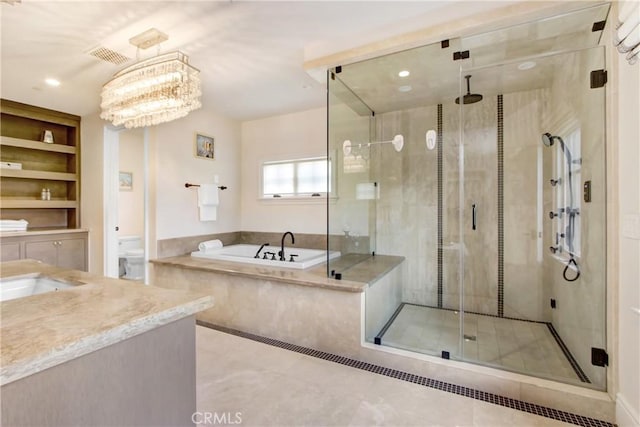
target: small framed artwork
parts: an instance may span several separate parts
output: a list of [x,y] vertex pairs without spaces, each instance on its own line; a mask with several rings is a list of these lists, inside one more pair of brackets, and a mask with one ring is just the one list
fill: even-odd
[[124,172],[120,171],[119,174],[119,190],[122,191],[132,191],[132,172]]
[[204,135],[196,132],[195,137],[195,156],[198,158],[208,159],[212,160],[215,159],[214,154],[214,138],[209,136]]

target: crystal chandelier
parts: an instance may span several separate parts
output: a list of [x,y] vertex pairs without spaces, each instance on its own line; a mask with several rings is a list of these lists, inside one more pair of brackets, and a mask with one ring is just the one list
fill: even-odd
[[134,128],[155,125],[177,119],[185,116],[190,112],[201,107],[200,97],[201,93],[199,71],[188,63],[188,56],[178,51],[175,51],[138,62],[116,73],[112,79],[104,85],[102,91],[101,118],[111,121],[116,126],[123,125],[127,128]]

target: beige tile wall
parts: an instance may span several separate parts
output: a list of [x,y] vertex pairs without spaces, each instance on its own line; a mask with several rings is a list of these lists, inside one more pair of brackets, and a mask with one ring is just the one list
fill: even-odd
[[[504,307],[506,316],[542,321],[552,321],[582,367],[595,384],[604,385],[604,370],[590,365],[590,347],[604,345],[604,223],[604,139],[602,94],[589,88],[588,72],[598,67],[590,64],[586,53],[575,53],[567,60],[551,90],[541,89],[504,95]],[[458,242],[459,208],[458,198],[459,178],[457,135],[459,117],[456,106],[444,105],[444,251],[444,307],[455,308],[459,307],[459,250],[464,251],[464,302],[466,310],[493,314],[497,314],[497,217],[496,98],[488,95],[482,102],[465,107],[464,132],[465,167],[463,246],[449,243]],[[425,151],[423,140],[426,129],[436,127],[436,106],[377,115],[379,138],[388,139],[397,133],[405,134],[405,147],[402,153],[381,149],[374,159],[376,180],[380,182],[380,196],[376,212],[378,253],[406,256],[407,278],[403,284],[403,301],[427,305],[437,305],[437,210],[436,153]],[[593,203],[582,205],[582,278],[570,284],[562,279],[562,264],[550,257],[548,248],[553,243],[552,226],[546,213],[554,208],[551,203],[551,150],[543,147],[539,136],[544,132],[556,133],[562,122],[576,117],[581,126],[583,155],[582,180],[592,179]],[[537,211],[539,154],[543,162],[542,190],[544,203],[542,212]],[[478,207],[478,229],[471,231],[471,206],[474,202]],[[557,299],[558,308],[551,313],[549,298]],[[538,235],[538,215],[542,215],[542,237]],[[542,253],[537,249],[541,237]]]

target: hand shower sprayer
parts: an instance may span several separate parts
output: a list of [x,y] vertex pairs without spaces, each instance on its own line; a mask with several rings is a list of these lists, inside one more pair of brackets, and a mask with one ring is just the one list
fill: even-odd
[[[571,282],[577,280],[580,276],[580,269],[573,255],[574,250],[575,224],[575,216],[579,214],[578,209],[574,209],[573,186],[573,177],[572,168],[573,162],[571,152],[561,137],[546,132],[541,135],[542,144],[548,147],[554,146],[554,140],[559,140],[561,149],[565,156],[567,164],[568,185],[569,195],[569,206],[565,209],[560,209],[558,213],[550,212],[550,219],[560,218],[562,211],[565,211],[568,217],[568,223],[564,234],[570,254],[570,258],[565,267],[563,274],[564,279]],[[572,263],[576,272],[576,276],[572,278],[568,278],[567,273]],[[558,178],[557,180],[551,179],[550,182],[553,187],[562,184],[562,178]],[[555,254],[560,247],[551,247],[550,250]]]

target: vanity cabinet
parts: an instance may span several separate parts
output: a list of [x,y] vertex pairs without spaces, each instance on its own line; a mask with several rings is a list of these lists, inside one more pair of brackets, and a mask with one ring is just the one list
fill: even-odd
[[0,262],[14,261],[21,259],[20,250],[20,246],[21,246],[19,242],[11,242],[7,243],[3,240],[0,250]]
[[84,229],[64,232],[27,232],[12,236],[2,235],[2,251],[1,256],[2,262],[20,259],[33,259],[63,268],[87,271],[88,232]]
[[25,258],[39,260],[45,263],[64,268],[79,270],[86,270],[86,259],[85,255],[86,249],[86,239],[82,238],[56,238],[52,240],[47,240],[35,242],[25,242]]

